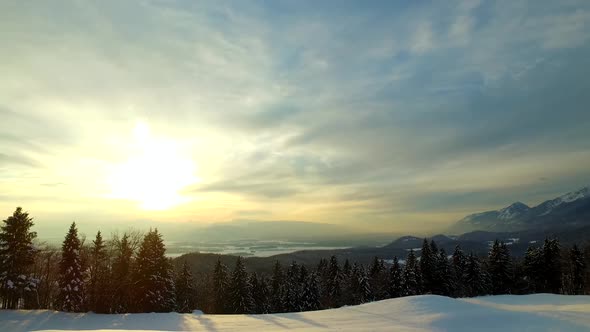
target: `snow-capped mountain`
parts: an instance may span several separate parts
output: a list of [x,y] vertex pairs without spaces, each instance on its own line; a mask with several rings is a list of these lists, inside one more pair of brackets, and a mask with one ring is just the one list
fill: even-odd
[[590,225],[590,187],[585,187],[576,191],[565,194],[556,198],[544,202],[532,208],[521,202],[517,202],[499,210],[495,210],[472,214],[467,216],[459,221],[451,227],[450,232],[457,233],[478,230],[495,231],[493,232],[511,231],[527,229],[534,227],[539,228],[572,227],[584,225]]

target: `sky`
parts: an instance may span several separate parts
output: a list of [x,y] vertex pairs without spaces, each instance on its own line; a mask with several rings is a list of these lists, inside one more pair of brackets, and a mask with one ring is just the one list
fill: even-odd
[[146,222],[212,224],[241,220],[304,221],[340,224],[365,232],[439,229],[470,213],[504,207],[517,200],[533,205],[590,183],[590,2],[586,1],[217,1],[0,1],[0,212],[7,217],[19,205],[32,214],[41,229],[59,228],[64,233],[73,219],[90,227],[132,227]]

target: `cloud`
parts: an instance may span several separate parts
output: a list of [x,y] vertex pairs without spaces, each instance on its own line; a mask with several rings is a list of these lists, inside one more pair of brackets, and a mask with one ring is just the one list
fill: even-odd
[[[589,172],[575,164],[587,162],[590,120],[587,113],[590,51],[586,32],[590,9],[586,2],[514,1],[497,3],[469,1],[410,4],[387,3],[377,6],[355,3],[241,3],[144,1],[140,2],[61,3],[48,5],[7,3],[0,5],[0,37],[10,51],[0,54],[0,62],[6,64],[0,83],[0,145],[3,163],[10,161],[9,181],[50,194],[54,184],[63,183],[61,195],[84,195],[99,199],[88,188],[103,192],[108,170],[129,158],[129,132],[137,121],[149,122],[154,134],[179,143],[196,165],[201,183],[184,189],[192,197],[208,203],[182,206],[175,218],[214,217],[213,207],[221,207],[216,220],[231,220],[246,211],[266,211],[268,218],[344,222],[362,221],[384,228],[413,223],[423,217],[443,223],[466,211],[505,204],[499,197],[536,200],[540,192],[553,195]],[[32,177],[30,167],[36,162],[45,167]],[[0,190],[8,190],[8,183],[0,183]]]

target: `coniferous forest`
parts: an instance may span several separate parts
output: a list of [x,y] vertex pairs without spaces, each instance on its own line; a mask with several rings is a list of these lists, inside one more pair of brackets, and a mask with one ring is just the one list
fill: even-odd
[[457,246],[452,254],[438,248],[434,241],[424,240],[421,250],[410,250],[404,260],[396,258],[386,261],[376,257],[368,267],[348,260],[340,262],[334,257],[320,260],[315,266],[303,265],[293,262],[288,266],[281,266],[278,261],[269,275],[249,273],[242,258],[237,258],[234,266],[225,266],[220,259],[210,273],[193,275],[185,259],[176,269],[167,256],[162,236],[155,228],[146,233],[130,232],[104,239],[100,230],[91,241],[81,237],[75,223],[70,224],[60,249],[38,245],[33,219],[20,207],[3,222],[0,231],[0,289],[1,307],[7,309],[51,309],[74,312],[118,313],[159,312],[191,312],[196,309],[215,314],[292,312],[325,309],[411,295],[432,294],[454,297],[469,297],[487,295],[545,293],[574,294],[589,294],[590,279],[586,266],[590,247],[562,247],[556,239],[547,239],[541,244],[529,247],[524,258],[512,257],[506,244],[495,240],[486,257],[464,252]]

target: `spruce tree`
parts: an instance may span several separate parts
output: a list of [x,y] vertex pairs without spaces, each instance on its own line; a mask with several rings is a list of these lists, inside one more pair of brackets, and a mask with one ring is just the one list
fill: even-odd
[[235,266],[230,279],[229,291],[230,309],[232,313],[241,314],[249,314],[253,312],[254,306],[254,302],[252,298],[252,287],[250,283],[250,279],[244,265],[242,257],[240,255],[237,259]]
[[193,278],[187,260],[184,260],[183,262],[181,271],[178,274],[175,282],[176,300],[176,311],[182,313],[190,313],[195,308],[196,300],[196,291]]
[[543,253],[544,267],[543,271],[544,281],[544,291],[557,294],[561,293],[562,285],[562,266],[560,248],[559,243],[557,239],[546,239],[543,248]]
[[525,280],[527,284],[527,288],[526,292],[533,293],[544,290],[543,269],[544,269],[543,264],[544,264],[543,253],[541,249],[529,246],[525,254],[523,265]]
[[284,288],[285,278],[281,264],[276,260],[273,268],[271,280],[271,291],[270,295],[271,299],[271,312],[276,313],[280,312],[284,312],[285,308],[284,297]]
[[467,296],[471,297],[484,295],[488,294],[489,288],[489,280],[485,272],[482,268],[481,263],[477,256],[472,253],[471,252],[467,259],[466,266],[465,280],[467,288]]
[[404,267],[403,290],[404,295],[409,296],[413,295],[417,295],[421,293],[420,284],[420,274],[418,262],[413,250],[410,251],[406,259],[406,263]]
[[225,313],[229,313],[230,308],[228,299],[229,283],[229,275],[227,267],[221,262],[220,258],[218,258],[214,270],[212,278],[212,297],[213,313],[221,314]]
[[435,287],[436,279],[435,273],[436,267],[436,253],[432,252],[433,247],[429,243],[427,239],[424,239],[423,242],[419,264],[422,278],[422,289],[425,294],[429,294],[432,293]]
[[165,254],[165,248],[161,234],[155,229],[149,231],[145,236],[140,246],[135,262],[135,266],[133,279],[134,287],[135,311],[142,312],[169,312],[175,310],[175,292],[173,270],[171,265]]
[[62,245],[62,254],[59,266],[59,289],[58,302],[57,306],[63,311],[80,312],[84,310],[83,306],[84,302],[84,286],[83,270],[80,255],[81,243],[78,237],[78,230],[74,221],[70,227],[68,232]]
[[98,231],[91,250],[89,266],[88,297],[88,309],[96,313],[107,313],[110,311],[109,300],[106,291],[109,287],[109,267],[108,256],[106,251],[106,247],[103,241],[102,236],[100,231]]
[[371,293],[371,300],[381,300],[387,298],[387,286],[388,288],[387,279],[387,272],[383,260],[379,259],[378,257],[374,257],[368,275]]
[[263,275],[259,277],[255,272],[251,273],[250,282],[252,286],[252,297],[254,305],[253,312],[257,314],[266,314],[270,312],[269,297],[269,290],[268,283]]
[[294,260],[287,271],[285,283],[284,296],[284,302],[285,308],[287,312],[297,312],[301,310],[300,295],[301,291],[300,286],[300,267]]
[[34,262],[37,251],[32,242],[37,237],[37,233],[30,230],[34,224],[32,219],[27,212],[23,212],[21,207],[17,207],[13,215],[2,221],[4,223],[0,228],[0,297],[2,297],[2,308],[11,309],[16,309],[21,298],[36,290],[38,284],[38,280],[30,275],[29,270]]
[[311,311],[320,309],[320,304],[319,283],[317,273],[312,272],[307,275],[304,281],[301,297],[302,311]]
[[328,265],[326,273],[327,278],[326,283],[326,288],[327,306],[331,308],[340,306],[342,292],[341,287],[341,273],[336,256],[331,256]]
[[132,278],[131,269],[133,250],[129,242],[129,234],[124,234],[121,240],[116,240],[115,243],[116,251],[112,266],[112,279],[110,284],[112,292],[112,301],[111,305],[113,313],[124,313],[129,312],[132,283],[131,276]]
[[393,257],[393,263],[390,269],[389,274],[389,278],[388,283],[389,287],[388,290],[388,294],[390,298],[395,298],[403,296],[403,272],[397,257]]
[[584,256],[582,252],[575,244],[571,249],[569,255],[571,269],[570,273],[571,277],[571,294],[578,295],[584,294],[585,284],[586,266]]
[[463,297],[467,295],[465,276],[466,271],[467,259],[464,253],[459,245],[457,245],[452,256],[452,273],[453,281],[451,284],[454,290],[452,295],[455,297]]
[[491,281],[491,291],[493,295],[504,294],[509,294],[513,283],[513,279],[512,264],[509,251],[505,243],[495,240],[488,256],[488,271]]
[[450,296],[452,292],[453,285],[451,280],[452,276],[451,267],[448,260],[445,250],[441,248],[437,255],[436,260],[436,270],[435,274],[436,278],[435,288],[433,292],[434,294],[446,296]]

